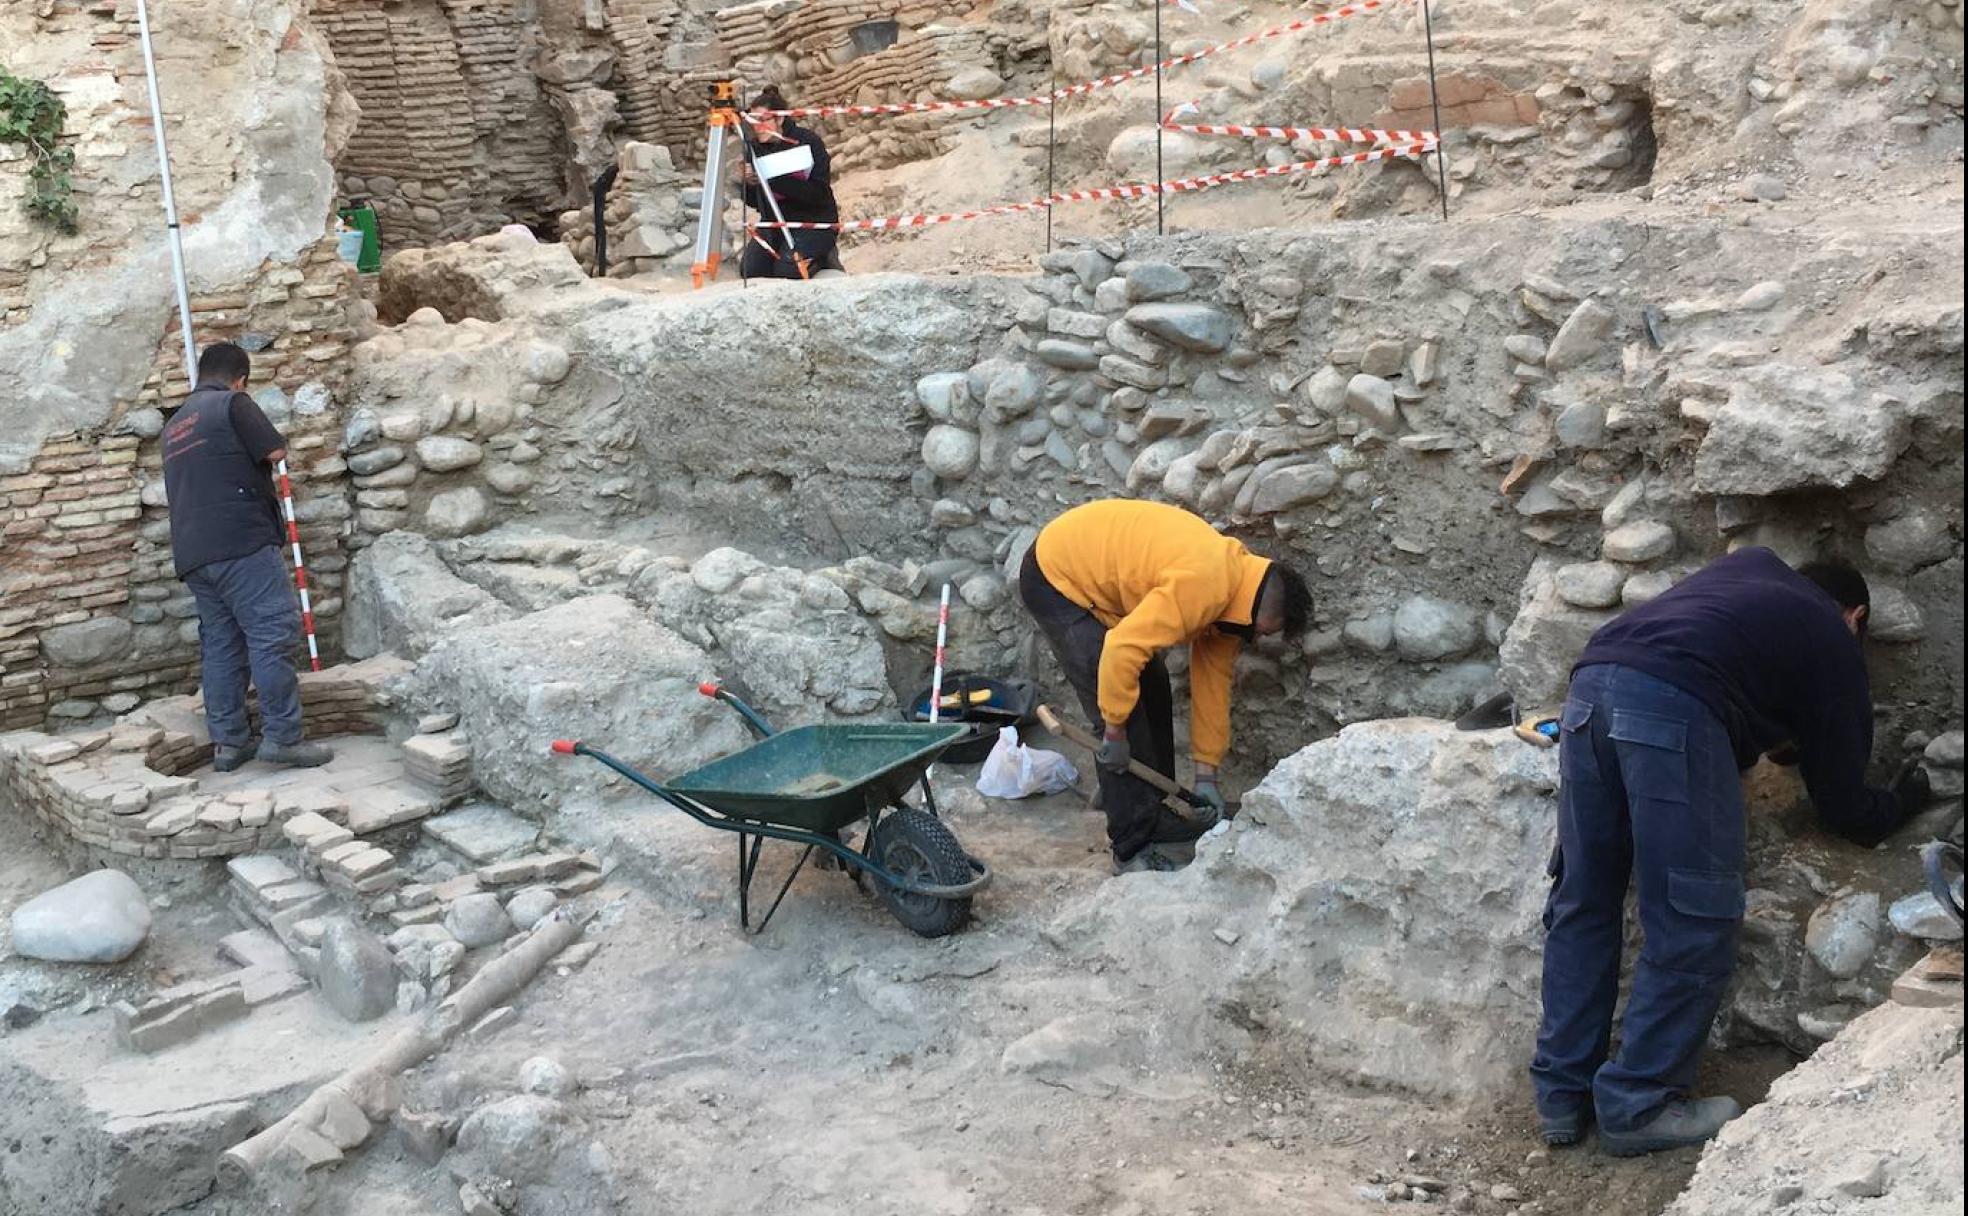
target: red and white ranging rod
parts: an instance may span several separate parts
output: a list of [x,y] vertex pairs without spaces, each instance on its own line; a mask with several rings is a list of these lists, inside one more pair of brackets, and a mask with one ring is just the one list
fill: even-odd
[[283,457],[275,466],[282,500],[283,512],[294,568],[310,662],[310,670],[319,672],[322,668],[317,641],[310,594],[300,542],[287,463]]

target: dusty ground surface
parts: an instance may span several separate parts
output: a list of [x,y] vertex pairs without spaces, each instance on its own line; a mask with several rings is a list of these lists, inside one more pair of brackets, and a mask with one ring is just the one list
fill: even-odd
[[[1694,1152],[1620,1163],[1591,1151],[1540,1153],[1523,1101],[1474,1111],[1427,1108],[1398,1093],[1368,1093],[1321,1079],[1313,1063],[1256,1050],[1186,1070],[1122,1064],[1155,1058],[1154,976],[1077,967],[1048,929],[1062,907],[1110,883],[1157,884],[1160,875],[1109,878],[1100,816],[1072,794],[1024,803],[960,802],[950,819],[959,836],[998,870],[969,931],[937,943],[914,938],[836,873],[803,873],[764,936],[741,935],[728,882],[729,842],[650,805],[639,848],[620,874],[623,895],[589,932],[603,949],[582,971],[549,972],[518,1002],[519,1021],[483,1042],[462,1042],[409,1077],[407,1104],[461,1115],[511,1094],[522,1062],[542,1054],[557,1059],[577,1079],[551,1164],[504,1193],[519,1212],[1086,1213],[1345,1213],[1381,1210],[1388,1184],[1437,1183],[1457,1211],[1657,1213],[1693,1172]],[[346,1165],[319,1176],[314,1212],[447,1213],[457,1211],[459,1149],[434,1168],[409,1155],[395,1132],[382,1131]],[[1116,1052],[1080,1051],[1033,1071],[1007,1066],[1006,1049],[1065,1013],[1113,1011]],[[1754,1101],[1782,1061],[1731,1057],[1712,1070],[1712,1085]],[[228,926],[172,923],[167,917],[132,967],[211,938]],[[50,864],[9,851],[0,912],[57,874]],[[46,1052],[64,1036],[105,1037],[100,1014],[95,1025],[53,1017],[22,1033]],[[186,1210],[230,1216],[269,1211],[266,1198],[216,1194]],[[243,1076],[273,1065],[237,1050],[210,1058],[199,1048],[204,1067],[226,1058]],[[775,886],[791,855],[772,863],[761,881]]]
[[[55,854],[45,849],[23,823],[9,818],[6,847],[0,850],[0,1014],[21,1003],[43,1013],[59,1008],[75,1013],[100,1008],[121,997],[225,970],[215,953],[216,939],[240,927],[214,895],[222,870],[213,875],[190,872],[136,873],[151,899],[153,933],[142,948],[125,963],[84,968],[22,959],[12,953],[9,916],[23,902],[76,876]],[[9,1050],[5,1039],[0,1037],[0,1056]]]

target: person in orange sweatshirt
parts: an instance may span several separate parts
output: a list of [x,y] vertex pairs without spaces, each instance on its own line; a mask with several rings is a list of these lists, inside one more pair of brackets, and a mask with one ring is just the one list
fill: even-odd
[[1174,858],[1154,846],[1192,841],[1212,823],[1178,816],[1164,806],[1161,792],[1126,771],[1130,758],[1173,778],[1175,774],[1172,692],[1161,651],[1186,643],[1190,650],[1191,739],[1196,791],[1221,813],[1224,805],[1216,774],[1230,741],[1229,715],[1234,661],[1244,641],[1261,636],[1302,634],[1311,611],[1311,593],[1295,570],[1251,552],[1189,511],[1155,502],[1115,499],[1076,506],[1048,523],[1028,549],[1020,574],[1020,594],[1104,740],[1097,757],[1099,786],[1117,871],[1175,868]]

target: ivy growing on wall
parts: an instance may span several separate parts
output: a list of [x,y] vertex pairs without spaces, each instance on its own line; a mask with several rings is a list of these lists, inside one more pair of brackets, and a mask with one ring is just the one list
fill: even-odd
[[69,235],[78,230],[78,212],[72,196],[74,151],[60,142],[67,111],[64,103],[44,82],[18,77],[0,65],[0,143],[22,144],[30,155],[29,189],[24,205],[31,216]]

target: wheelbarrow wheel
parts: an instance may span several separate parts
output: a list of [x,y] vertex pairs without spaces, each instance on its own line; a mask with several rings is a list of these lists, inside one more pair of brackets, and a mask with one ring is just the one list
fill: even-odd
[[[900,878],[925,885],[953,886],[968,882],[974,875],[970,859],[950,830],[942,822],[920,809],[897,810],[882,818],[875,830],[868,856],[879,866]],[[947,935],[962,927],[971,916],[970,897],[952,899],[903,891],[873,875],[869,876],[882,900],[897,919],[920,936],[931,938]]]

